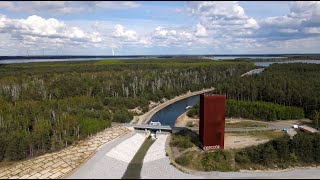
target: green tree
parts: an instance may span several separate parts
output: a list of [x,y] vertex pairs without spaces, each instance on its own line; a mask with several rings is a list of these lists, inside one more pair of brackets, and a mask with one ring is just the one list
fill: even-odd
[[287,134],[286,133],[283,137],[273,140],[273,146],[277,153],[277,158],[278,156],[279,161],[283,163],[289,161],[290,159],[290,136]]
[[318,130],[319,126],[320,116],[320,112],[318,111],[313,111],[310,117],[311,120],[313,120],[314,127],[315,126]]
[[277,160],[277,153],[271,143],[266,143],[263,148],[263,151],[261,151],[261,158],[262,164],[266,166],[270,166],[274,164]]

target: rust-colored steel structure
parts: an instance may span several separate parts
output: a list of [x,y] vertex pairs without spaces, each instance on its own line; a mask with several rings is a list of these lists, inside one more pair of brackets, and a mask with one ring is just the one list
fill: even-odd
[[199,134],[199,138],[201,145],[204,150],[220,149],[224,149],[224,140],[225,122],[226,100],[226,96],[224,95],[209,95],[201,94],[200,97],[200,111],[199,113],[200,117]]

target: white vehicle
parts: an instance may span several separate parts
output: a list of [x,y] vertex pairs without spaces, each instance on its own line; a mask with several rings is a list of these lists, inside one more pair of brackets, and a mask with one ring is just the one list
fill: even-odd
[[161,126],[161,124],[158,120],[158,122],[154,122],[152,120],[149,124],[149,125],[156,126]]
[[293,127],[294,129],[298,129],[299,127],[299,126],[294,124]]

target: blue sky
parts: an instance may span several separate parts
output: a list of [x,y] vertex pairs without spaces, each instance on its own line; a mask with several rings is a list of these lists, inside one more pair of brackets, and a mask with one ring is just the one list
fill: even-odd
[[159,54],[228,54],[299,53],[317,53],[320,46],[320,3],[315,1],[304,2],[290,1],[229,1],[225,2],[203,1],[192,2],[174,1],[130,1],[116,2],[108,1],[104,2],[66,1],[21,2],[7,1],[0,1],[0,55],[89,55],[111,55],[114,48],[116,55]]

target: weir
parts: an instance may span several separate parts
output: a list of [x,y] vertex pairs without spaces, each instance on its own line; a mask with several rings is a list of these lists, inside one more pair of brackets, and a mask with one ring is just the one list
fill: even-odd
[[185,129],[185,127],[180,127],[164,125],[157,125],[143,124],[139,124],[121,123],[111,123],[114,125],[120,125],[128,127],[131,127],[135,129],[136,130],[141,130],[146,131],[146,130],[151,132],[152,131],[156,131],[158,133],[164,132],[175,133],[181,131],[183,129]]

